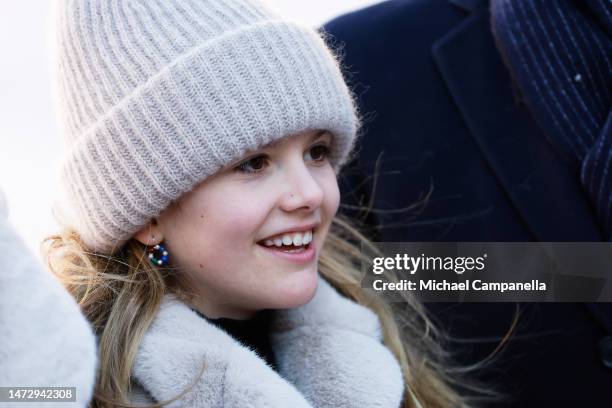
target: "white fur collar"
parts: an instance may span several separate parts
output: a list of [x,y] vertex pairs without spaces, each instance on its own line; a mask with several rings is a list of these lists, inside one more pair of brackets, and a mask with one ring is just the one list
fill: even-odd
[[186,305],[170,294],[165,297],[159,312],[145,336],[138,352],[133,372],[136,381],[157,401],[168,400],[176,396],[197,378],[202,364],[207,364],[203,374],[190,393],[168,407],[268,407],[272,408],[351,407],[366,407],[395,408],[400,406],[403,394],[403,381],[399,365],[388,349],[381,344],[381,330],[377,316],[368,309],[341,296],[324,280],[320,278],[316,295],[308,304],[296,309],[276,311],[272,325],[271,338],[278,373],[253,351],[242,345],[221,329],[201,318]]

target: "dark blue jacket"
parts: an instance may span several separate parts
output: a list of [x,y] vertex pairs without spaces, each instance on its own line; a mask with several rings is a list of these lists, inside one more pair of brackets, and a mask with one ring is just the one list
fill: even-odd
[[[476,0],[398,0],[390,1],[337,18],[325,26],[333,46],[342,52],[345,69],[365,119],[364,133],[359,143],[359,159],[346,170],[341,186],[349,205],[370,203],[379,210],[404,208],[428,196],[427,202],[407,212],[373,213],[366,219],[378,241],[602,241],[602,233],[578,177],[554,151],[522,103],[494,43],[489,24],[488,3]],[[508,397],[491,407],[612,407],[612,317],[610,304],[556,303],[521,304],[518,330],[491,369],[479,375],[505,392]],[[429,308],[455,336],[482,339],[471,343],[450,343],[464,365],[490,354],[507,331],[517,304],[428,304]],[[344,212],[356,215],[348,208]]]

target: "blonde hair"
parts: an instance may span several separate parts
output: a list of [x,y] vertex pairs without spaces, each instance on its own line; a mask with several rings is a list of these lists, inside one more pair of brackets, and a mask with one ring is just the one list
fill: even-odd
[[[131,388],[131,372],[139,345],[156,314],[165,293],[170,291],[189,303],[194,295],[187,290],[187,286],[171,268],[157,267],[148,262],[145,246],[133,238],[110,256],[88,252],[77,233],[69,229],[43,240],[43,255],[50,269],[59,279],[80,305],[82,311],[93,327],[99,341],[99,367],[92,407],[110,407],[114,406],[135,407],[128,402]],[[387,302],[360,287],[361,275],[360,263],[372,260],[361,251],[363,245],[373,253],[380,253],[375,245],[367,238],[345,217],[337,215],[333,220],[319,259],[319,272],[334,286],[348,297],[374,311],[379,317],[383,331],[385,344],[397,358],[403,371],[407,391],[403,408],[436,407],[470,407],[468,398],[459,394],[455,386],[487,393],[486,389],[463,377],[469,369],[453,369],[448,355],[442,347],[444,337],[429,317],[421,303],[406,292],[402,311],[397,311]],[[185,395],[196,382],[198,378],[171,402]],[[157,408],[171,401],[167,401],[149,406]]]

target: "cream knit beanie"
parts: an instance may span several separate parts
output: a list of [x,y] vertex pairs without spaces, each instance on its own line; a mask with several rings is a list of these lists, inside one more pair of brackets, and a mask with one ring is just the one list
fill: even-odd
[[276,139],[308,129],[326,129],[334,134],[332,162],[337,171],[346,160],[353,144],[358,124],[353,101],[334,57],[315,30],[283,20],[253,0],[57,0],[57,61],[59,105],[67,151],[60,170],[60,193],[53,206],[60,225],[75,228],[88,248],[99,253],[110,253],[176,199],[227,164]]

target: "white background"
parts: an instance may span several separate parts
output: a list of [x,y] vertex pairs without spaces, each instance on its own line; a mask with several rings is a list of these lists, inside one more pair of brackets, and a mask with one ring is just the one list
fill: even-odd
[[[50,211],[51,202],[56,181],[56,175],[63,148],[54,111],[51,68],[49,61],[51,30],[51,5],[55,0],[12,0],[4,3],[0,17],[0,188],[5,193],[9,208],[9,219],[25,240],[27,245],[38,254],[39,244],[43,237],[56,231],[57,227]],[[312,26],[317,26],[340,14],[375,3],[380,0],[262,0],[282,15],[301,21]]]

